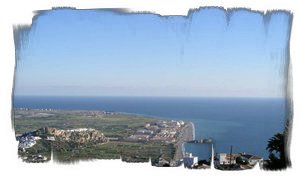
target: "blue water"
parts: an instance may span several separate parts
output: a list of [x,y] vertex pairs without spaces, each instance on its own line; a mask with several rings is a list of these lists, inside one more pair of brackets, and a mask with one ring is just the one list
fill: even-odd
[[[203,138],[214,138],[215,153],[229,152],[231,144],[233,147],[233,152],[244,152],[268,158],[268,154],[266,148],[268,139],[278,132],[283,131],[285,122],[286,106],[284,99],[274,98],[198,98],[142,97],[40,97],[16,96],[14,99],[14,107],[19,108],[23,107],[30,108],[76,109],[87,110],[103,110],[142,114],[147,115],[160,117],[167,119],[190,121],[194,123],[196,132],[196,139]],[[209,145],[193,144],[186,144],[185,148],[187,152],[191,152],[196,155],[201,159],[208,159],[211,154]]]

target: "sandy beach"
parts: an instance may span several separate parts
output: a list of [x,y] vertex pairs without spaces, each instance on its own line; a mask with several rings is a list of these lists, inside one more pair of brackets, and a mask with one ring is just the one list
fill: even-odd
[[177,161],[183,158],[183,152],[184,154],[183,147],[184,143],[188,141],[194,140],[195,136],[194,137],[195,133],[194,124],[192,122],[188,122],[181,131],[178,138],[179,139],[176,143],[175,145],[176,151],[174,156],[174,160]]

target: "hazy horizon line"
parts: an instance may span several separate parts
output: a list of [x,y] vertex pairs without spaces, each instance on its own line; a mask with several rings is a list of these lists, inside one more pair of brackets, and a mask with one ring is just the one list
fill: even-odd
[[289,97],[281,96],[168,96],[170,95],[162,96],[158,96],[140,95],[24,95],[20,94],[18,95],[14,94],[16,95],[12,95],[12,97],[96,97],[102,97],[123,98],[121,97],[128,98],[239,98],[260,99],[258,98],[265,99],[267,98],[272,99],[282,99],[287,98]]

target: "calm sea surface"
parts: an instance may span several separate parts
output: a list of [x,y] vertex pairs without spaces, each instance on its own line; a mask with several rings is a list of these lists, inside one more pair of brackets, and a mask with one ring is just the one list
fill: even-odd
[[[214,138],[215,153],[230,152],[230,146],[233,146],[233,152],[244,152],[268,158],[268,154],[266,148],[268,139],[278,132],[282,132],[284,128],[286,108],[284,99],[269,98],[185,98],[153,97],[42,97],[16,96],[14,99],[14,107],[19,108],[42,108],[65,109],[96,110],[116,111],[121,112],[141,114],[159,117],[167,119],[190,121],[194,123],[195,129],[196,139],[205,138]],[[186,144],[185,148],[187,152],[191,152],[196,155],[201,159],[208,159],[210,155],[210,146],[201,144]]]

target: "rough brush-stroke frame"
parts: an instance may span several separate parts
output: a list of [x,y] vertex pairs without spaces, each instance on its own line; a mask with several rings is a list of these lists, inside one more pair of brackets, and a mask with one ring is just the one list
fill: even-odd
[[[184,17],[191,22],[192,20],[192,14],[196,11],[200,11],[203,9],[219,9],[225,11],[227,25],[229,26],[232,14],[241,11],[247,11],[252,13],[256,13],[264,17],[263,19],[266,31],[267,32],[268,25],[272,14],[279,13],[284,13],[289,15],[288,30],[288,38],[286,48],[284,67],[284,70],[282,70],[284,78],[284,90],[286,110],[285,114],[287,134],[285,138],[285,147],[287,167],[291,167],[290,152],[290,145],[292,137],[291,130],[292,132],[293,116],[293,104],[292,75],[292,65],[290,55],[290,43],[292,28],[293,14],[291,11],[283,10],[269,10],[265,12],[264,11],[252,10],[249,8],[226,8],[215,6],[210,6],[208,7],[201,7],[189,10],[187,15],[182,17]],[[12,97],[11,120],[11,125],[13,129],[15,128],[14,107],[14,90],[16,79],[17,61],[21,59],[20,56],[20,49],[25,48],[29,40],[29,32],[33,29],[32,26],[36,23],[39,16],[45,15],[45,13],[52,10],[67,9],[71,9],[81,11],[89,10],[110,11],[121,15],[140,14],[151,14],[156,15],[159,17],[168,19],[168,17],[173,16],[181,16],[183,15],[166,15],[166,16],[151,12],[146,11],[136,12],[131,12],[130,9],[124,8],[111,8],[81,9],[77,9],[73,7],[55,7],[48,10],[39,10],[35,12],[31,25],[14,25],[13,30],[15,49],[15,63],[13,81],[12,92],[11,99]],[[213,166],[213,161],[210,165]]]

